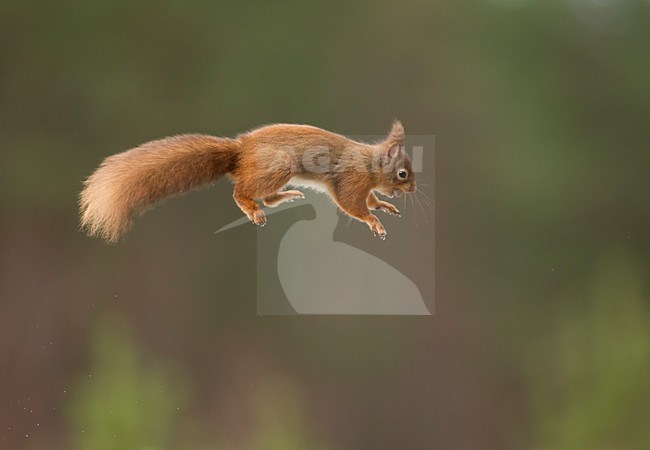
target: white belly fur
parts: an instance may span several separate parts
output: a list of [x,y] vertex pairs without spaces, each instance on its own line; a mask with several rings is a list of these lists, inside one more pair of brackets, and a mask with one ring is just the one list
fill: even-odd
[[316,191],[321,192],[329,193],[329,192],[325,183],[313,180],[309,180],[303,179],[296,177],[294,177],[289,180],[288,185],[296,187],[304,187],[309,188]]

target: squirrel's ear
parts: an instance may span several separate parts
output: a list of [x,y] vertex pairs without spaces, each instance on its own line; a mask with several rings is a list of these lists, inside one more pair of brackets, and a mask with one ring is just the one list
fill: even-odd
[[403,148],[405,134],[403,126],[401,122],[397,119],[393,122],[391,130],[385,142],[387,147],[386,158],[386,162],[390,164],[395,161],[400,152]]
[[402,148],[401,144],[394,142],[396,143],[391,143],[389,147],[388,148],[386,155],[386,160],[387,164],[390,164],[395,161],[395,160],[399,154],[403,147]]
[[393,143],[397,143],[403,146],[405,134],[404,128],[401,122],[397,119],[393,122],[391,130],[388,136],[387,141]]

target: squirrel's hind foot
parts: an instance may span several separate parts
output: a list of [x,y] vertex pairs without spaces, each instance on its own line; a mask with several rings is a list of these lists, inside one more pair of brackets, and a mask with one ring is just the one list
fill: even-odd
[[267,222],[267,220],[264,211],[260,210],[257,210],[247,214],[248,218],[250,219],[252,223],[261,227],[262,227],[266,226]]

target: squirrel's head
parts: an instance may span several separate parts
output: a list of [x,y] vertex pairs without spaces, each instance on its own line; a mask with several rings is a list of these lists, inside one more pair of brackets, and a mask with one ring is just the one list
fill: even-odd
[[383,194],[390,197],[400,197],[403,192],[415,192],[417,188],[410,158],[406,153],[404,147],[404,140],[405,134],[403,126],[399,120],[395,120],[387,139],[378,145],[378,150],[380,153],[380,163],[379,182],[376,189]]

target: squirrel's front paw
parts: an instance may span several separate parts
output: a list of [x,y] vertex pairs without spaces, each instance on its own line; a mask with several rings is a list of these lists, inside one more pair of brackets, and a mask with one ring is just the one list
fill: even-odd
[[374,209],[380,210],[388,214],[393,215],[400,217],[401,217],[401,215],[399,211],[395,206],[390,203],[382,201],[379,201],[378,205]]
[[251,213],[247,214],[249,219],[255,224],[263,227],[267,224],[265,213],[261,210],[256,210]]
[[386,230],[383,225],[378,221],[380,220],[376,220],[369,224],[369,226],[373,234],[373,236],[377,236],[381,239],[385,241],[387,233]]

